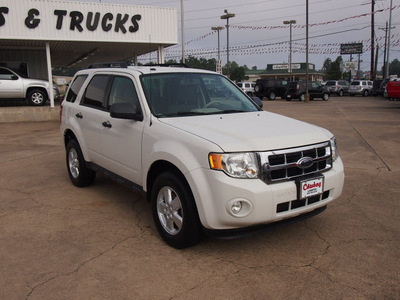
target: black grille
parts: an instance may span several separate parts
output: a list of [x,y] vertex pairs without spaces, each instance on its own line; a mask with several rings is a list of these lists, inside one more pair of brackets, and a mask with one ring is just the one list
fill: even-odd
[[303,207],[305,207],[312,204],[317,203],[326,199],[329,197],[329,191],[325,191],[323,194],[311,197],[304,199],[295,200],[278,204],[276,208],[276,212],[279,213],[285,212]]
[[[332,167],[332,158],[330,145],[329,141],[324,143],[291,149],[278,150],[260,153],[261,160],[263,167],[265,182],[273,182],[285,180],[290,180],[298,177],[328,170]],[[305,166],[299,166],[298,162],[303,158],[308,158],[308,160],[313,162]]]

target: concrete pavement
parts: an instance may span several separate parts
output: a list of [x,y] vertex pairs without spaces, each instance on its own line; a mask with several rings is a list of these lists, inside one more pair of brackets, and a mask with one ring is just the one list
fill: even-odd
[[346,174],[344,193],[321,214],[308,220],[251,237],[234,240],[221,240],[207,239],[197,246],[183,250],[176,250],[168,246],[161,240],[153,223],[149,205],[139,195],[99,175],[92,187],[80,189],[70,184],[65,165],[65,154],[61,141],[58,122],[0,123],[0,299],[400,299],[400,102],[391,102],[382,98],[362,97],[331,97],[329,101],[289,102],[283,100],[265,101],[264,109],[293,117],[325,127],[336,135]]

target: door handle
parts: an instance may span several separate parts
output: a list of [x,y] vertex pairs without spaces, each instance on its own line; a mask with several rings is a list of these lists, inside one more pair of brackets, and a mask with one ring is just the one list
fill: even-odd
[[75,118],[82,119],[83,117],[82,113],[78,113],[75,115],[77,117]]
[[102,123],[103,126],[107,128],[111,128],[112,126],[112,124],[108,121],[106,121]]

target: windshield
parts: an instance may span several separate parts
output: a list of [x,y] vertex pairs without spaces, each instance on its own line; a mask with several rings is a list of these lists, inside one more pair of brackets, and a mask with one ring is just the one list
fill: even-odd
[[328,81],[327,83],[326,81],[326,86],[335,86],[336,85],[336,81]]
[[249,112],[259,110],[257,106],[234,84],[224,77],[217,74],[189,73],[159,73],[155,74],[142,75],[141,78],[142,85],[150,108],[153,114],[157,117],[171,117],[201,115],[228,113]]

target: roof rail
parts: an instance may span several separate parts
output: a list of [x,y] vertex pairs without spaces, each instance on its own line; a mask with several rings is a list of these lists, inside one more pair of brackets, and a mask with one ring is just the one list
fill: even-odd
[[183,63],[166,63],[162,64],[151,64],[147,66],[153,66],[170,67],[178,67],[189,68],[189,66]]
[[87,67],[88,69],[99,68],[127,68],[128,66],[126,62],[104,62],[102,63],[97,63],[91,64]]

